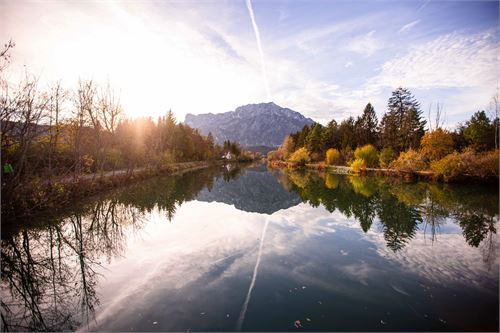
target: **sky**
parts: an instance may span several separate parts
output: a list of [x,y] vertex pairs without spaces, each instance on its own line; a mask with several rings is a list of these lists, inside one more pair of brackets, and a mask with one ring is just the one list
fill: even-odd
[[387,101],[394,89],[400,86],[410,89],[420,103],[425,116],[436,110],[437,102],[443,107],[445,125],[450,126],[468,119],[476,110],[487,109],[500,84],[499,1],[355,1],[325,0],[299,1],[259,0],[153,1],[16,1],[0,0],[0,40],[2,44],[11,39],[17,44],[11,54],[11,63],[4,74],[12,83],[25,71],[35,74],[45,86],[60,79],[67,88],[75,87],[79,79],[91,79],[103,85],[110,84],[119,96],[125,112],[131,117],[164,115],[170,108],[181,122],[187,113],[217,113],[230,111],[241,105],[272,101],[281,106],[290,108],[323,124],[332,119],[340,120],[361,114],[368,101],[372,103],[380,119],[387,109]]

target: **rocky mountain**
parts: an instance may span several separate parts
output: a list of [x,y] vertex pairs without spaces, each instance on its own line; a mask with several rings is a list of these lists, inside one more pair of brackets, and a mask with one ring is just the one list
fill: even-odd
[[305,117],[300,113],[287,108],[283,108],[271,102],[270,103],[250,104],[238,107],[235,111],[215,114],[210,113],[197,115],[187,114],[184,122],[191,127],[199,129],[202,134],[206,135],[211,132],[216,142],[220,144],[227,140],[235,141],[246,147],[257,146],[275,147],[280,145],[286,135],[293,133],[301,129],[305,124],[311,125],[313,120]]

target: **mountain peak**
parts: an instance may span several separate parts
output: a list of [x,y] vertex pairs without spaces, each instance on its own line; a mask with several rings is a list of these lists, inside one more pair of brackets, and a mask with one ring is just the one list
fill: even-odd
[[280,145],[286,135],[293,133],[301,129],[305,124],[311,125],[313,120],[305,117],[300,113],[287,108],[284,108],[273,102],[250,104],[238,107],[233,111],[215,114],[186,115],[185,123],[190,126],[199,129],[202,134],[206,135],[211,131],[217,143],[221,143],[227,140],[235,141],[245,146],[269,146],[274,147]]

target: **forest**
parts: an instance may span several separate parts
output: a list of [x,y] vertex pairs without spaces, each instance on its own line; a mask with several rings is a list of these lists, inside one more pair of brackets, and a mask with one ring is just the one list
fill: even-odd
[[434,115],[435,120],[431,122],[431,112],[429,112],[429,123],[424,119],[420,104],[408,89],[400,87],[393,91],[388,101],[388,109],[379,122],[373,106],[368,103],[360,116],[347,118],[339,124],[333,119],[326,126],[316,123],[286,137],[280,148],[267,154],[270,163],[284,161],[293,166],[303,166],[310,163],[351,167],[351,172],[360,173],[369,168],[383,168],[406,172],[431,171],[437,179],[448,181],[456,180],[466,175],[482,179],[497,179],[499,160],[499,91],[491,100],[492,120],[485,111],[476,111],[467,122],[457,125],[456,130],[450,130],[443,127],[443,117],[442,108],[438,105]]

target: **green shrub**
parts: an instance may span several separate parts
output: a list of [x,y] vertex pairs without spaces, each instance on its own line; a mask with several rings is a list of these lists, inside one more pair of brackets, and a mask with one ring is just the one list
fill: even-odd
[[390,164],[390,168],[400,171],[405,171],[414,172],[423,170],[427,169],[427,165],[424,160],[423,156],[418,152],[410,148],[408,151],[400,153],[399,157]]
[[366,169],[366,163],[364,159],[360,158],[356,158],[350,165],[351,169],[350,168],[350,172],[355,173],[357,174],[365,171]]
[[294,152],[289,158],[289,161],[292,162],[296,163],[301,166],[304,166],[305,164],[310,162],[310,155],[307,149],[303,147]]
[[378,166],[379,158],[377,149],[376,149],[373,145],[369,144],[362,147],[357,147],[354,153],[354,156],[356,160],[361,159],[365,161],[367,167],[376,167]]
[[329,165],[337,165],[340,159],[340,153],[337,149],[333,148],[331,148],[327,150],[326,155],[326,164]]
[[465,170],[463,160],[462,162],[461,156],[456,151],[450,154],[437,161],[433,161],[430,166],[432,171],[433,171],[436,178],[442,178],[446,182],[450,181],[457,178],[459,176],[464,173]]
[[385,168],[389,167],[390,163],[395,159],[395,154],[394,150],[390,147],[385,147],[387,148],[382,149],[379,155],[379,163],[381,167]]

